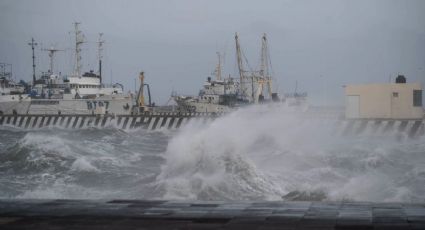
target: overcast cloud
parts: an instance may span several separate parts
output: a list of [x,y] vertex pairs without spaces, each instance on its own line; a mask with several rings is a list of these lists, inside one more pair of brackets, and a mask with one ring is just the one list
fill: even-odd
[[234,33],[239,32],[242,47],[251,65],[255,67],[259,60],[261,34],[267,32],[276,85],[279,92],[293,92],[297,80],[299,90],[308,92],[313,103],[339,104],[343,103],[342,85],[355,83],[386,82],[400,73],[405,74],[410,82],[425,82],[425,0],[331,0],[241,1],[163,0],[159,1],[119,0],[83,0],[79,1],[59,0],[0,0],[0,62],[12,63],[14,76],[19,79],[31,80],[31,49],[27,44],[33,36],[39,44],[36,51],[38,72],[48,70],[48,54],[39,49],[53,46],[67,51],[56,54],[56,68],[64,74],[71,74],[73,66],[73,22],[78,21],[87,41],[83,49],[83,66],[85,71],[96,68],[96,42],[98,33],[103,31],[105,41],[104,75],[107,82],[123,82],[127,90],[134,90],[134,80],[140,71],[144,70],[153,91],[154,100],[159,104],[166,103],[172,90],[185,94],[197,94],[205,78],[211,74],[215,66],[217,51],[226,52],[225,73],[237,76],[234,47]]

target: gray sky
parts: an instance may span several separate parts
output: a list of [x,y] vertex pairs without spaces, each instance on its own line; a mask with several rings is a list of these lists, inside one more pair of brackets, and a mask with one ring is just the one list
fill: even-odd
[[181,94],[197,94],[205,78],[211,74],[216,65],[216,51],[226,52],[224,73],[236,76],[234,33],[239,32],[242,47],[252,66],[258,66],[262,33],[267,33],[274,74],[279,92],[293,92],[297,80],[299,90],[308,92],[312,103],[322,103],[325,98],[328,104],[343,104],[343,85],[353,83],[388,82],[390,76],[394,77],[399,73],[405,74],[409,82],[425,82],[425,0],[320,0],[239,1],[219,0],[212,1],[198,0],[153,0],[149,1],[135,0],[83,0],[79,1],[61,0],[0,0],[0,62],[12,63],[14,76],[19,79],[31,80],[31,49],[27,44],[33,36],[39,44],[36,52],[38,72],[48,70],[48,55],[39,48],[47,48],[53,45],[66,52],[57,53],[56,66],[63,74],[71,73],[73,66],[73,21],[81,22],[81,28],[88,42],[83,47],[83,70],[96,69],[96,46],[97,34],[103,31],[105,41],[104,75],[107,82],[122,82],[128,90],[134,90],[134,80],[142,70],[146,72],[147,80],[151,85],[155,103],[162,104],[166,103],[173,89]]

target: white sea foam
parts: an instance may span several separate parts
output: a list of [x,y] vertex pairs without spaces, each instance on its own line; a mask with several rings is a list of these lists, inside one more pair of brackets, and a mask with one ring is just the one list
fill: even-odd
[[31,152],[46,153],[53,153],[53,152],[62,156],[69,156],[73,155],[73,151],[70,146],[66,139],[59,137],[61,136],[47,135],[44,133],[29,132],[19,141],[20,147],[27,147],[33,150],[40,150]]
[[93,172],[97,172],[101,171],[94,166],[86,159],[83,157],[79,157],[81,158],[76,159],[73,163],[71,167],[71,170],[78,171]]
[[143,130],[130,133],[112,129],[95,129],[73,130],[47,129],[36,131],[12,130],[1,130],[0,171],[2,176],[0,186],[0,197],[45,198],[101,198],[235,200],[298,200],[339,200],[425,202],[425,139],[394,138],[393,134],[349,137],[341,136],[334,121],[324,121],[317,118],[303,118],[299,112],[283,107],[270,107],[264,105],[245,108],[220,118],[206,125],[189,123],[177,132],[154,132]]
[[297,112],[285,107],[255,106],[243,109],[221,118],[206,126],[189,125],[171,140],[165,154],[166,162],[162,167],[161,173],[157,178],[159,186],[165,190],[163,198],[186,199],[260,199],[277,200],[289,193],[296,191],[303,195],[317,192],[324,193],[327,200],[399,201],[424,200],[425,196],[421,193],[425,188],[408,182],[407,172],[412,170],[418,175],[423,175],[413,166],[425,163],[425,155],[419,156],[416,152],[405,151],[421,141],[408,139],[399,141],[390,136],[372,138],[367,136],[351,137],[343,137],[333,132],[337,127],[317,119],[305,119]]

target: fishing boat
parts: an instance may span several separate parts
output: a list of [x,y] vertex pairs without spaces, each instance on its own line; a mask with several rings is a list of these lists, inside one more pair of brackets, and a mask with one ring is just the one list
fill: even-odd
[[218,53],[218,63],[214,72],[215,79],[208,77],[201,90],[198,96],[193,96],[175,95],[173,97],[178,106],[178,110],[184,112],[227,112],[232,111],[242,106],[272,102],[284,102],[288,101],[291,105],[295,105],[306,104],[306,94],[298,94],[294,97],[288,96],[288,100],[284,96],[282,100],[274,90],[272,85],[273,81],[267,36],[264,33],[261,40],[262,42],[261,55],[259,69],[255,70],[251,68],[242,51],[237,32],[235,35],[236,55],[239,74],[239,78],[228,77],[222,79],[222,66],[220,53]]

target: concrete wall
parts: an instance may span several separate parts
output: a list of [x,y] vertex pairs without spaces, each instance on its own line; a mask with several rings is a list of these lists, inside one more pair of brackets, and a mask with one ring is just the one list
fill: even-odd
[[[406,84],[397,84],[378,84],[356,85],[349,85],[345,87],[345,92],[347,104],[346,105],[346,118],[387,119],[419,119],[423,117],[423,110],[422,106],[417,107],[413,106],[413,90],[422,90],[420,83]],[[357,115],[353,112],[353,108],[356,105],[350,105],[349,101],[356,101],[354,100],[349,100],[350,96],[359,96],[359,112]],[[394,95],[395,92],[398,96]]]
[[44,114],[32,115],[28,114],[22,115],[0,115],[0,126],[28,129],[37,129],[47,127],[57,127],[71,129],[98,128],[114,128],[126,130],[133,129],[145,129],[149,130],[166,129],[176,129],[190,121],[197,123],[206,123],[214,120],[218,116],[224,115],[219,113],[159,113],[157,114],[123,115],[113,115],[109,114],[103,115],[76,115],[64,114],[60,115],[54,114]]

